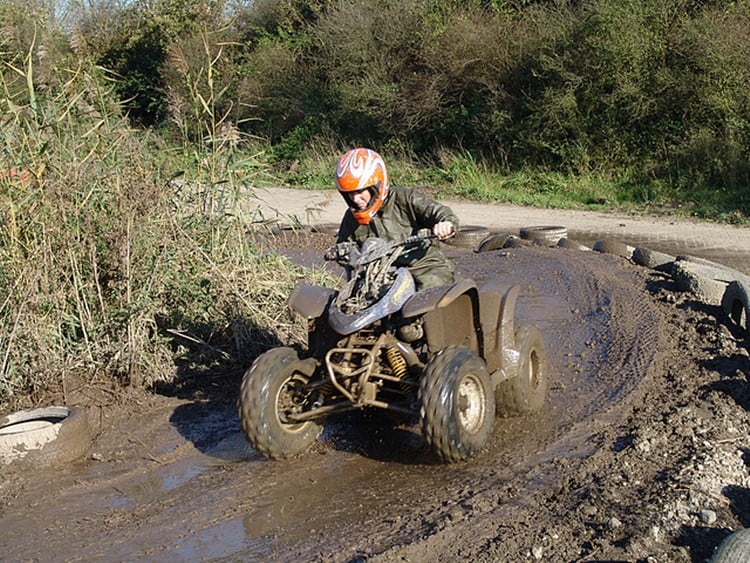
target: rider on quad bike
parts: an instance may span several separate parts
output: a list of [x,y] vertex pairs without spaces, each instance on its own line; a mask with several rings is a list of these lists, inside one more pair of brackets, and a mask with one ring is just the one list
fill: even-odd
[[418,419],[426,443],[443,462],[461,462],[479,454],[489,443],[496,416],[527,415],[542,409],[547,388],[546,354],[540,332],[530,324],[516,324],[514,309],[521,286],[491,279],[479,284],[469,278],[454,280],[453,272],[434,239],[450,237],[459,221],[450,209],[411,190],[390,187],[383,159],[370,149],[354,149],[342,156],[336,168],[336,185],[350,206],[343,218],[338,242],[325,256],[347,267],[347,280],[336,290],[299,281],[289,298],[290,307],[308,321],[307,347],[300,349],[285,346],[269,350],[258,356],[243,377],[238,405],[241,426],[253,447],[270,459],[285,459],[304,452],[314,443],[328,415],[354,410],[374,409]]
[[[375,151],[365,148],[355,148],[344,154],[339,160],[335,170],[335,184],[348,206],[340,226],[337,242],[354,242],[361,246],[366,238],[378,237],[387,241],[397,241],[417,233],[420,229],[427,228],[441,241],[456,233],[459,224],[458,219],[451,209],[431,198],[412,189],[390,185],[386,166],[381,156]],[[407,254],[396,266],[407,266],[415,280],[417,290],[454,283],[454,276],[452,267],[436,244],[431,244]],[[328,256],[345,266],[342,257]]]

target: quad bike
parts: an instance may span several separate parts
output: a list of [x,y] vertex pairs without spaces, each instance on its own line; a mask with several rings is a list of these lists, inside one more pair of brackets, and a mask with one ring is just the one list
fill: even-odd
[[398,266],[399,260],[432,243],[433,235],[422,231],[396,243],[369,237],[361,246],[343,241],[331,249],[328,256],[348,265],[348,280],[339,291],[300,282],[289,297],[290,308],[309,320],[308,349],[303,358],[289,346],[272,349],[259,356],[243,376],[239,401],[240,424],[254,448],[270,459],[285,459],[310,448],[328,415],[352,409],[379,409],[419,418],[425,441],[443,462],[464,461],[484,450],[491,438],[495,417],[533,413],[542,407],[548,386],[546,354],[539,330],[529,325],[514,326],[514,308],[520,289],[518,285],[503,286],[493,281],[478,287],[472,279],[461,279],[453,284],[416,291],[414,279],[406,267]]

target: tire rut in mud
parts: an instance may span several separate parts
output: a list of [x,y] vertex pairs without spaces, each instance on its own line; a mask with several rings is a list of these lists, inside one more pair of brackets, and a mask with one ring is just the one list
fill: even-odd
[[[367,439],[367,428],[352,436],[350,428],[333,428],[327,446],[337,448],[344,442],[364,459],[347,457],[346,465],[362,472],[353,489],[341,489],[332,482],[343,475],[336,473],[316,484],[331,491],[324,509],[336,515],[336,521],[310,516],[309,526],[314,528],[314,533],[297,523],[294,536],[270,542],[275,553],[335,560],[349,560],[342,553],[374,554],[395,550],[394,546],[418,543],[459,522],[480,520],[513,496],[513,502],[522,504],[550,486],[549,477],[537,470],[538,464],[560,461],[569,467],[599,447],[593,437],[603,424],[616,424],[638,397],[639,387],[657,365],[663,319],[654,299],[646,289],[650,274],[617,257],[557,249],[520,248],[482,254],[457,253],[454,257],[458,274],[475,278],[479,282],[497,276],[510,283],[521,283],[524,289],[518,303],[517,320],[538,325],[545,339],[550,367],[550,390],[545,408],[537,415],[498,420],[489,449],[469,463],[450,466],[423,464],[426,458],[410,455],[394,466],[395,457],[382,456],[384,450],[403,451],[399,435],[380,436],[381,444],[357,443],[357,438]],[[361,499],[376,499],[363,512]],[[380,459],[386,459],[387,474],[383,477]]]
[[[460,272],[480,280],[492,276],[499,276],[506,281],[523,285],[516,316],[535,324],[542,332],[550,359],[554,389],[550,391],[551,405],[555,405],[555,396],[561,397],[565,410],[577,411],[579,418],[617,401],[636,387],[656,358],[659,350],[659,335],[664,325],[662,314],[646,287],[650,280],[650,273],[617,257],[557,249],[533,249],[527,248],[495,252],[473,257],[457,257]],[[575,387],[579,399],[568,401],[566,390]]]
[[507,495],[512,491],[513,503],[523,503],[551,484],[535,468],[539,462],[560,461],[567,465],[592,453],[598,444],[593,438],[603,424],[617,424],[639,397],[641,385],[647,382],[652,369],[659,369],[660,335],[665,325],[662,313],[645,286],[651,281],[648,271],[634,267],[618,257],[558,249],[519,248],[476,255],[454,255],[458,273],[481,281],[499,275],[506,282],[523,284],[517,314],[520,320],[536,324],[544,336],[550,371],[550,387],[545,408],[540,414],[508,419],[498,419],[492,447],[457,475],[446,475],[434,486],[435,494],[429,506],[415,511],[411,518],[401,515],[399,529],[382,529],[383,538],[397,535],[402,545],[419,542],[457,519],[478,519],[508,501]]

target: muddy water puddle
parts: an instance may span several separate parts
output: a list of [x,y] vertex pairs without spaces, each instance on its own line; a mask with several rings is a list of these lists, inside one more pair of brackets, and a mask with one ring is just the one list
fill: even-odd
[[[337,548],[343,534],[357,535],[367,530],[360,542],[364,552],[378,552],[378,546],[401,521],[413,522],[399,540],[426,532],[414,524],[424,512],[429,522],[454,517],[464,503],[475,512],[492,507],[493,501],[510,482],[524,481],[524,494],[534,495],[535,478],[526,479],[541,460],[586,456],[596,445],[592,438],[602,420],[617,420],[618,407],[646,376],[658,343],[658,322],[642,292],[643,281],[634,271],[622,270],[618,257],[545,249],[517,249],[481,255],[460,251],[453,257],[458,275],[472,277],[479,283],[501,277],[505,283],[521,283],[522,291],[517,304],[517,321],[534,323],[544,335],[551,375],[549,396],[543,414],[498,421],[490,449],[471,463],[449,466],[435,464],[416,428],[407,426],[391,430],[378,429],[356,414],[332,418],[321,438],[321,449],[291,462],[270,462],[259,458],[236,432],[209,455],[231,459],[231,452],[245,452],[237,460],[207,473],[197,472],[195,478],[174,489],[157,491],[163,498],[180,498],[190,517],[170,529],[180,540],[160,548],[160,554],[184,560],[237,556],[250,559],[285,558],[284,554],[321,554]],[[163,516],[137,543],[146,545],[155,540],[151,533],[166,530],[161,521],[176,521]],[[187,488],[205,488],[201,497],[184,499]],[[224,508],[200,514],[200,506]],[[350,553],[335,560],[347,560],[357,554]]]
[[[259,560],[273,553],[276,559],[286,559],[279,554],[295,552],[294,545],[305,545],[304,549],[313,553],[324,553],[341,540],[339,534],[377,537],[403,520],[412,520],[421,512],[434,513],[435,497],[441,498],[437,511],[453,507],[476,495],[481,489],[498,488],[530,467],[531,463],[522,456],[502,456],[502,448],[494,445],[486,457],[492,460],[491,470],[487,463],[458,466],[443,466],[418,462],[413,464],[393,460],[394,450],[405,450],[399,431],[379,438],[392,444],[371,445],[372,439],[360,436],[356,451],[338,449],[343,435],[365,431],[362,426],[344,427],[345,422],[339,420],[322,439],[328,452],[306,458],[295,467],[283,462],[274,466],[277,477],[268,481],[266,494],[235,489],[224,492],[234,500],[237,516],[214,524],[180,547],[178,553],[190,559],[242,553],[244,558]],[[519,448],[525,434],[517,427],[505,448]],[[223,543],[210,545],[206,538],[221,538]],[[415,442],[411,445],[426,458],[425,450]],[[414,459],[414,452],[403,455],[405,459]],[[385,454],[391,459],[379,460],[378,454]],[[272,462],[255,462],[266,466]],[[350,560],[338,556],[335,560]],[[257,468],[247,467],[250,473]]]

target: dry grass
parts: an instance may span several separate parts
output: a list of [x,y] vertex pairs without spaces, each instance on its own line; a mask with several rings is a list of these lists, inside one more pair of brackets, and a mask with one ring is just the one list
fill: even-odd
[[256,163],[238,165],[235,150],[239,141],[227,116],[216,116],[198,145],[187,142],[194,166],[184,171],[185,181],[179,184],[165,176],[162,154],[153,137],[130,128],[100,69],[84,64],[41,77],[34,73],[35,56],[29,53],[22,64],[0,70],[3,139],[5,143],[0,169],[25,171],[0,175],[0,410],[39,405],[52,396],[67,397],[66,381],[114,379],[118,384],[136,386],[169,385],[205,372],[230,372],[241,368],[267,346],[302,339],[306,327],[286,308],[286,298],[295,281],[310,274],[252,243],[253,215],[242,211],[254,170],[264,172]]

